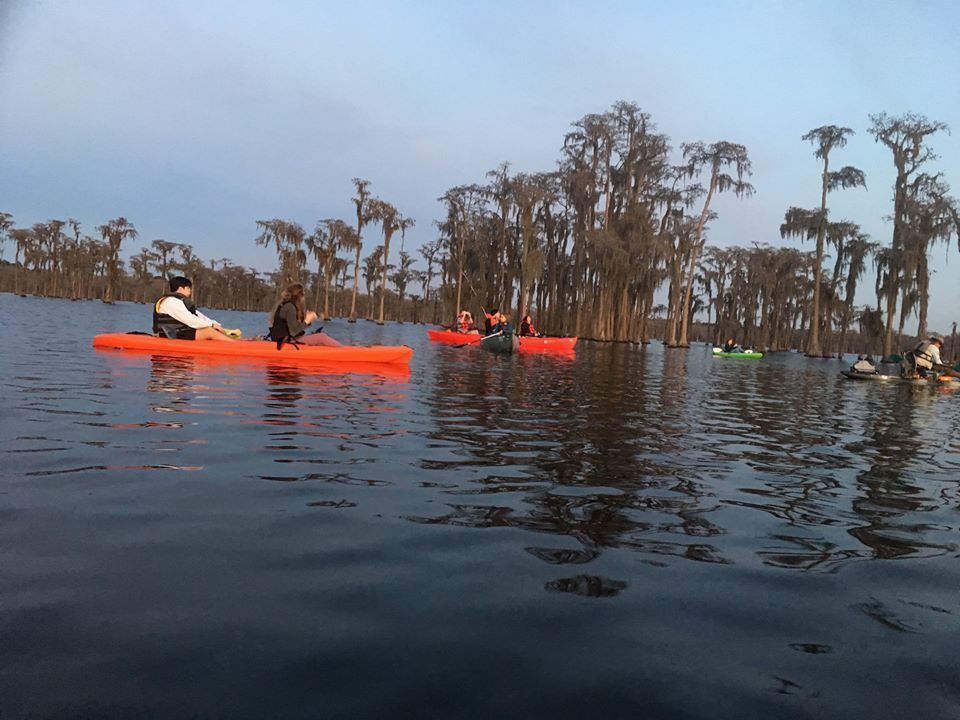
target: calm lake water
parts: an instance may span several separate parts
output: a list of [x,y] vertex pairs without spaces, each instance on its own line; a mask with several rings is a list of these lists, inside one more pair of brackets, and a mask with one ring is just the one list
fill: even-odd
[[[688,350],[582,343],[574,357],[504,356],[428,343],[423,325],[327,322],[328,332],[347,343],[406,343],[417,350],[408,373],[371,373],[93,351],[89,339],[99,331],[149,330],[149,307],[0,296],[7,337],[0,352],[0,718],[68,718],[960,718],[960,392],[844,381],[841,361],[813,361],[792,353],[751,361],[713,359],[704,345]],[[209,313],[249,335],[264,331],[264,314]]]

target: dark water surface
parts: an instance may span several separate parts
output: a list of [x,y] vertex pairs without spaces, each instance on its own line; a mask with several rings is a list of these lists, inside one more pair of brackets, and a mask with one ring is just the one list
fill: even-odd
[[[327,323],[332,335],[350,343],[407,343],[416,349],[409,373],[365,373],[93,351],[89,339],[97,332],[148,328],[148,307],[0,296],[6,339],[0,352],[0,718],[212,718],[960,718],[960,491],[960,395],[924,387],[883,386],[839,380],[840,361],[810,361],[792,353],[755,361],[714,360],[703,345],[684,351],[585,343],[570,357],[503,357],[428,343],[424,326]],[[262,331],[262,314],[210,313],[249,334]]]

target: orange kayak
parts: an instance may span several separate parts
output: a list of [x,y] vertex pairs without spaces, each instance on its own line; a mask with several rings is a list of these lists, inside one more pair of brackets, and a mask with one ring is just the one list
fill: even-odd
[[568,352],[573,350],[577,342],[578,337],[548,337],[520,336],[520,352]]
[[431,341],[459,344],[478,341],[481,336],[479,333],[461,333],[456,331],[444,329],[438,330],[432,329],[428,329],[428,336]]
[[408,364],[413,354],[413,349],[407,346],[346,346],[332,347],[303,345],[296,347],[285,343],[279,351],[275,342],[259,340],[242,340],[233,342],[174,340],[141,334],[110,333],[96,335],[93,339],[93,348],[114,349],[177,355],[212,355],[239,358],[281,359],[286,362],[387,363],[397,363]]
[[[577,337],[541,337],[525,336],[520,338],[520,352],[569,352],[573,350],[577,342]],[[458,344],[475,344],[479,346],[480,334],[476,333],[462,333],[445,329],[438,330],[434,329],[427,330],[430,341]]]

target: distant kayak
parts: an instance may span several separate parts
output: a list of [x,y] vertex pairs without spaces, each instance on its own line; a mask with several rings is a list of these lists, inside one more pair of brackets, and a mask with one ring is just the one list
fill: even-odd
[[96,335],[93,339],[93,347],[99,348],[182,355],[215,355],[240,358],[282,359],[287,362],[397,363],[408,364],[413,354],[413,349],[406,346],[340,346],[334,347],[285,344],[278,350],[275,342],[262,340],[243,340],[234,342],[174,340],[143,334],[110,333]]
[[764,353],[751,350],[746,350],[739,352],[725,352],[719,347],[714,347],[712,351],[715,357],[750,359],[761,359]]
[[578,337],[550,337],[520,336],[519,340],[521,352],[569,352],[573,350],[577,342]]
[[940,376],[928,378],[905,378],[898,375],[890,375],[878,373],[866,373],[849,370],[844,370],[840,374],[850,380],[874,382],[889,383],[903,383],[923,385],[934,384],[948,384],[958,382],[958,379],[948,376]]
[[511,354],[520,350],[520,339],[515,335],[512,334],[508,335],[498,334],[485,337],[479,343],[482,348],[491,352],[503,354]]
[[[577,343],[578,337],[545,337],[524,336],[519,338],[519,352],[570,353]],[[446,329],[427,329],[428,336],[431,341],[453,344],[472,344],[483,346],[482,340],[483,336],[477,333],[463,333]],[[493,350],[503,352],[512,352],[517,349],[510,343],[510,350]],[[497,346],[507,346],[506,342],[493,343]]]
[[478,333],[463,333],[452,330],[444,329],[437,330],[435,329],[427,329],[429,340],[438,342],[458,344],[474,342],[478,342],[482,336]]

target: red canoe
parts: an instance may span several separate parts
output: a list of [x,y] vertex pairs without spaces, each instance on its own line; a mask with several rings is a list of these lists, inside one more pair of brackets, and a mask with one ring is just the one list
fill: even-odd
[[[577,337],[535,337],[529,336],[520,338],[520,352],[568,352],[573,350],[577,342]],[[428,335],[431,341],[458,344],[470,343],[479,345],[479,341],[482,336],[477,333],[460,333],[455,331],[443,329],[442,330],[428,329]]]
[[432,329],[427,330],[430,341],[434,341],[447,343],[460,344],[472,342],[477,343],[482,336],[478,333],[462,333],[451,330],[443,329],[438,330]]
[[242,358],[282,359],[287,362],[356,363],[397,363],[408,364],[414,350],[406,346],[344,346],[334,347],[302,345],[298,348],[285,343],[279,351],[273,341],[250,340],[233,342],[174,340],[142,334],[110,333],[96,335],[93,339],[94,348],[152,352],[158,354],[193,355],[215,355]]
[[573,350],[577,342],[578,337],[544,337],[520,336],[520,352],[568,352]]

